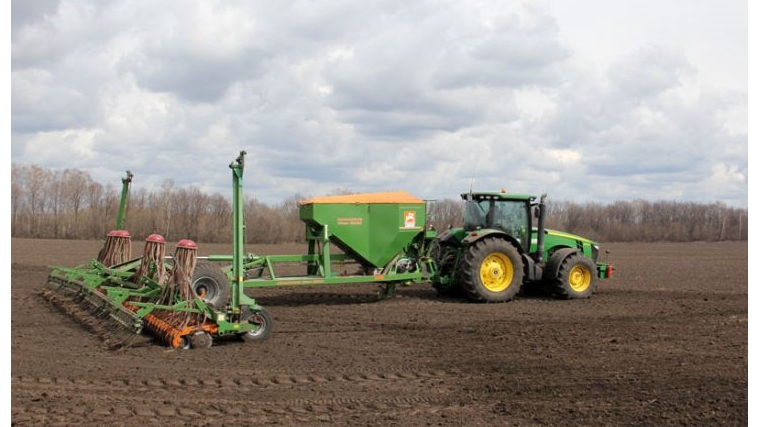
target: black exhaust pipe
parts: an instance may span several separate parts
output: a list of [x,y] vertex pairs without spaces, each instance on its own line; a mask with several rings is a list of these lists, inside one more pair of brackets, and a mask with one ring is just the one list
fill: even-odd
[[542,194],[538,205],[539,211],[537,230],[538,235],[537,238],[537,251],[535,259],[538,264],[543,261],[544,248],[545,232],[545,219],[546,215],[545,208],[545,202],[546,194]]

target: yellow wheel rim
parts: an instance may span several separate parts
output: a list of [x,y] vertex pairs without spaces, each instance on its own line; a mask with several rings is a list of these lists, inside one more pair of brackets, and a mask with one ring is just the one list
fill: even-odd
[[570,271],[568,279],[570,287],[576,292],[582,292],[586,291],[589,287],[591,283],[592,279],[591,273],[588,269],[581,265],[575,265]]
[[486,289],[492,292],[499,292],[504,290],[509,287],[513,279],[514,273],[513,265],[508,257],[501,253],[493,253],[486,257],[481,264],[480,269],[480,279]]

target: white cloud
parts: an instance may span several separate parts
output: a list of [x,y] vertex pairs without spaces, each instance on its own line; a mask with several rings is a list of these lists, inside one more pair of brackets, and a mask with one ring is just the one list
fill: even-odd
[[578,164],[581,159],[582,159],[582,155],[577,151],[570,149],[549,149],[545,151],[549,158],[562,165],[569,165]]
[[261,201],[275,204],[295,194],[317,195],[339,189],[354,191],[406,190],[423,198],[455,197],[475,182],[477,187],[534,193],[550,192],[553,199],[609,201],[642,197],[747,203],[747,45],[746,2],[638,2],[634,7],[592,0],[568,3],[545,0],[514,2],[485,1],[448,3],[384,1],[359,3],[346,1],[253,3],[239,0],[146,2],[69,0],[36,3],[14,0],[11,44],[12,128],[12,161],[55,169],[76,168],[91,172],[96,182],[118,182],[125,169],[135,172],[134,185],[159,187],[166,179],[223,194],[229,193],[229,164],[242,149],[248,151],[246,190]]

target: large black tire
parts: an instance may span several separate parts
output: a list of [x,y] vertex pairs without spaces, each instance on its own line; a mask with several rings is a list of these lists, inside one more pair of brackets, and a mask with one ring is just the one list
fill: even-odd
[[577,251],[559,251],[552,255],[548,264],[551,266],[549,273],[554,275],[553,279],[548,282],[553,284],[554,293],[557,297],[563,299],[583,299],[591,297],[595,291],[598,282],[596,265],[587,257]]
[[206,261],[199,261],[195,268],[192,281],[192,288],[196,295],[201,296],[204,302],[218,309],[225,307],[229,303],[231,292],[228,278],[215,263]]
[[464,290],[469,299],[479,302],[504,302],[511,301],[519,292],[524,276],[522,259],[517,249],[510,242],[497,238],[486,238],[471,245],[465,254],[460,267],[459,276]]
[[259,342],[268,339],[272,332],[274,321],[271,315],[264,309],[262,309],[250,313],[246,320],[250,323],[260,326],[257,330],[244,333],[238,335],[244,342]]
[[[438,267],[437,276],[452,278],[455,274],[455,269],[456,253],[454,248],[447,244],[436,240],[431,248],[430,255]],[[460,297],[464,296],[462,291],[461,284],[455,282],[444,285],[440,283],[431,284],[439,296],[446,297]]]

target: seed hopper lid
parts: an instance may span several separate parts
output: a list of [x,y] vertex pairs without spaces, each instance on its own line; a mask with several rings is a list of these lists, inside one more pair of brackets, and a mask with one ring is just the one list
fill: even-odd
[[315,197],[307,200],[301,201],[299,205],[318,204],[387,204],[391,203],[395,204],[404,203],[424,203],[424,200],[418,198],[404,191],[394,191],[388,192],[364,193]]
[[193,240],[187,239],[183,239],[178,242],[177,245],[178,248],[191,249],[197,249],[197,245]]
[[146,238],[146,242],[159,243],[165,243],[165,240],[163,236],[159,234],[151,234]]

